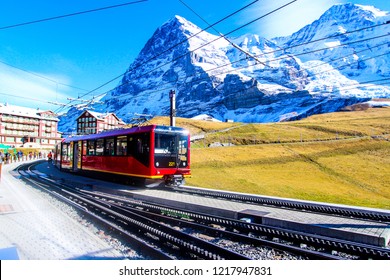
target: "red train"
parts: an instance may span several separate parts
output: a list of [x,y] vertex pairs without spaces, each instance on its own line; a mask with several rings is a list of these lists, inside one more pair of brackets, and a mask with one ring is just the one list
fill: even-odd
[[182,184],[185,177],[191,176],[190,165],[190,141],[189,132],[182,128],[167,126],[162,126],[151,125],[124,129],[114,130],[101,133],[82,136],[78,136],[66,138],[56,146],[54,158],[56,166],[62,170],[66,170],[77,173],[93,176],[116,178],[122,178],[132,182],[136,182],[143,181],[147,179],[160,180],[164,180],[166,185],[178,184]]

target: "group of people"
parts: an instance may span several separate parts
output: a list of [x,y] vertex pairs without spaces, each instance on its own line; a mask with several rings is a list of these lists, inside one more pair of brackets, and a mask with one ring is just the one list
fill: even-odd
[[24,155],[23,151],[19,150],[18,152],[14,153],[0,151],[0,162],[9,163],[15,161],[27,160],[46,158],[46,155],[49,161],[52,159],[52,153],[50,150],[48,154],[45,152],[38,151],[40,152],[33,151],[35,152],[30,151],[28,154]]

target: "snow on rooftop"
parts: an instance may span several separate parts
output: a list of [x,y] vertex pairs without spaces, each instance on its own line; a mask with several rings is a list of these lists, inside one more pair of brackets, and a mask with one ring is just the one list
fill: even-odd
[[4,104],[0,103],[0,112],[1,114],[18,115],[16,116],[30,117],[42,119],[54,119],[50,117],[44,117],[40,114],[49,110],[41,110],[38,108],[36,109],[25,107],[13,105],[10,105],[6,103]]

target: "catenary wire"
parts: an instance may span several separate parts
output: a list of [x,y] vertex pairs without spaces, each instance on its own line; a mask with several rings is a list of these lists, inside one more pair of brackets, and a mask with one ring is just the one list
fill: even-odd
[[82,98],[94,92],[103,87],[120,78],[124,76],[130,72],[132,72],[153,60],[156,59],[165,53],[184,43],[189,41],[192,38],[220,23],[253,5],[254,4],[260,0],[256,0],[252,2],[237,10],[221,19],[209,26],[203,29],[186,39],[181,41],[158,54],[150,58],[145,61],[143,61],[128,71],[128,70],[122,74],[119,75],[111,79],[103,84],[92,90],[79,97]]
[[0,61],[0,63],[1,63],[8,66],[24,72],[29,74],[46,80],[52,82],[57,85],[60,85],[75,89],[84,91],[88,91],[87,89],[83,89],[79,87],[78,87],[63,83],[57,81],[42,75],[35,73],[31,71],[20,68],[3,61]]
[[[179,79],[175,81],[170,81],[163,84],[159,84],[159,87],[166,85],[170,86],[162,89],[154,90],[152,89],[156,87],[144,89],[138,92],[134,93],[124,94],[119,97],[115,97],[115,99],[120,99],[124,98],[129,95],[145,92],[145,95],[150,93],[157,92],[164,90],[169,90],[173,82],[178,83]],[[362,62],[363,60],[359,60],[353,63],[347,63],[336,68],[315,73],[317,75],[330,71]],[[251,67],[255,65],[248,65],[240,68],[234,68],[226,72],[221,72],[216,75],[221,75],[239,71],[248,67]],[[334,48],[341,47],[342,45],[333,46],[317,50],[313,50],[309,52],[305,52],[300,54],[295,54],[295,56],[298,56],[319,51],[320,50],[324,50]],[[370,40],[383,37],[382,35],[377,37],[368,38],[352,42],[346,43],[348,44],[343,44],[343,46],[350,44],[359,43]],[[206,71],[204,72],[209,72],[217,70],[220,68],[227,67],[233,63],[229,63]],[[368,50],[384,45],[379,43],[379,45],[373,46],[354,53],[357,53]],[[200,77],[196,80],[191,80],[191,85],[202,81],[206,79]],[[377,57],[382,56],[388,54],[387,53],[379,55],[374,57],[366,58],[364,61]],[[269,62],[273,62],[279,60],[284,59],[284,57],[280,57],[272,60]],[[261,89],[264,90],[269,90],[276,87],[274,84],[273,86]],[[193,74],[195,75],[185,77],[182,79],[186,79],[197,76],[200,74]],[[343,59],[354,54],[349,54],[337,59]],[[305,68],[299,71],[306,71],[307,69]],[[316,65],[310,68],[311,69],[317,67]],[[390,36],[390,34],[387,34],[383,36]],[[326,62],[319,65],[318,66],[322,65],[326,63]],[[327,91],[323,93],[329,93]],[[245,90],[250,88],[250,87]]]
[[[251,53],[244,50],[237,45],[233,43],[233,42],[220,32],[214,27],[211,28],[215,31],[215,32],[221,36],[231,45],[235,48],[242,52],[246,55],[254,59],[259,63],[265,65],[263,66],[268,66],[253,55]],[[186,3],[182,0],[178,0],[185,6],[198,17],[204,22],[208,25],[210,25],[204,18]]]
[[[125,82],[116,87],[117,88],[118,88],[127,84],[134,80],[138,79],[161,68],[174,62],[185,56],[198,50],[224,37],[220,36],[219,36],[215,39],[210,41],[205,44],[185,53],[174,58],[173,60],[166,63],[161,64],[157,67],[146,72],[131,80]],[[273,13],[274,13],[287,6],[299,0],[293,0],[288,3],[269,12],[264,15],[261,16],[233,30],[226,34],[224,35],[226,36],[235,32]],[[83,97],[87,95],[91,93],[89,92],[80,97]]]
[[[326,39],[351,33],[360,31],[368,28],[372,28],[378,26],[379,26],[390,23],[389,22],[388,20],[388,22],[376,25],[363,28],[356,30],[345,32],[341,34],[337,34],[332,36],[330,36],[312,41],[303,43],[297,45],[291,46],[287,48],[283,49],[284,50],[299,46],[300,46],[311,43]],[[132,82],[130,81],[127,82],[122,84],[116,87],[117,88],[126,84],[127,83]],[[173,61],[171,63],[180,58],[181,57],[177,58]],[[149,72],[143,75],[139,76],[141,77],[149,73]],[[153,69],[152,71],[156,70],[157,69]],[[278,50],[276,51],[280,51],[282,50]],[[190,51],[193,52],[194,50]],[[139,65],[142,66],[143,64]],[[233,32],[237,30],[232,31]],[[139,78],[138,76],[137,78]],[[104,94],[106,94],[105,92]]]
[[137,4],[139,3],[149,1],[147,0],[140,0],[138,1],[134,1],[120,4],[103,7],[84,11],[76,12],[68,14],[51,17],[47,18],[30,21],[11,25],[0,27],[0,30],[8,29],[22,26],[34,24],[49,21],[55,20],[63,18],[81,15],[83,14],[96,12],[109,9],[117,8],[130,5]]
[[[390,34],[383,34],[385,35],[381,35],[373,37],[362,39],[360,40],[334,46],[314,50],[297,54],[293,54],[296,56],[306,55],[308,54],[326,50],[328,49],[340,47],[357,43],[361,43],[367,41],[385,37],[390,35]],[[241,60],[237,60],[237,61],[226,63],[228,64],[221,65],[211,69],[205,70],[206,73],[210,72],[215,71],[219,69],[227,67],[238,62],[243,61]],[[227,72],[223,72],[216,74],[218,75],[227,74],[225,73],[235,72],[249,67],[253,67],[255,65],[247,65],[240,68],[234,68],[230,70]],[[269,60],[269,62],[273,62],[284,59],[284,57],[280,57],[272,60]],[[200,75],[198,74],[193,74],[195,75],[183,77],[186,79]],[[195,83],[201,81],[205,79],[200,78],[200,79],[190,82]],[[122,97],[127,96],[135,93],[127,93],[129,94],[124,94],[120,96]],[[173,82],[178,82],[176,81],[170,81],[165,84],[170,84]],[[374,48],[382,45],[384,44],[380,44],[378,45],[371,47]],[[353,54],[349,54],[347,55],[341,58],[341,59],[349,56]],[[301,70],[302,71],[307,70],[306,68]],[[320,73],[316,73],[316,75],[321,74],[321,71]],[[164,84],[159,84],[160,87]],[[121,86],[123,85],[119,85],[117,88]],[[143,91],[145,90],[138,92],[139,93]],[[272,70],[271,67],[270,70]],[[349,65],[351,64],[346,64]]]
[[[301,46],[315,42],[318,42],[323,40],[357,32],[367,29],[382,26],[390,23],[390,21],[386,22],[355,30],[346,32],[341,34],[338,34],[317,39],[317,40],[307,42],[287,47],[283,49],[276,50],[266,53],[257,56],[265,55],[287,50],[296,47]],[[161,65],[131,80],[126,81],[126,82],[119,85],[112,90],[114,90],[146,75],[183,57],[189,53],[193,52],[219,39],[223,37],[218,37],[218,38],[209,42],[208,43],[188,52],[183,55],[177,57],[171,61]],[[264,15],[230,32],[224,35],[226,36],[260,19],[265,16]],[[232,64],[237,63],[241,61],[246,60],[246,58],[244,58],[228,64]],[[378,38],[388,36],[388,34],[379,36],[373,38]],[[266,15],[276,11],[277,10],[281,9],[281,7],[277,8],[279,9],[274,10]],[[283,7],[293,3],[291,2],[283,6]],[[220,67],[227,66],[225,65],[219,66]],[[364,39],[359,42],[365,41]]]

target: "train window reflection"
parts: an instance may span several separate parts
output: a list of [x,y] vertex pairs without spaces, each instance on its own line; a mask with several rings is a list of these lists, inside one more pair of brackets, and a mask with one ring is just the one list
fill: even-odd
[[177,151],[176,139],[176,135],[173,135],[156,133],[155,136],[155,154],[169,154],[176,153]]
[[105,144],[104,155],[108,155],[110,156],[114,155],[115,150],[114,147],[114,138],[109,138],[105,139]]
[[63,144],[62,149],[62,157],[63,161],[68,161],[69,159],[69,144]]
[[116,154],[120,156],[126,156],[127,154],[127,136],[119,136],[117,137],[116,148]]
[[95,155],[95,141],[93,140],[88,140],[87,143],[87,155]]
[[99,155],[103,155],[104,145],[104,139],[98,139],[96,142],[96,152],[95,154],[99,156]]

